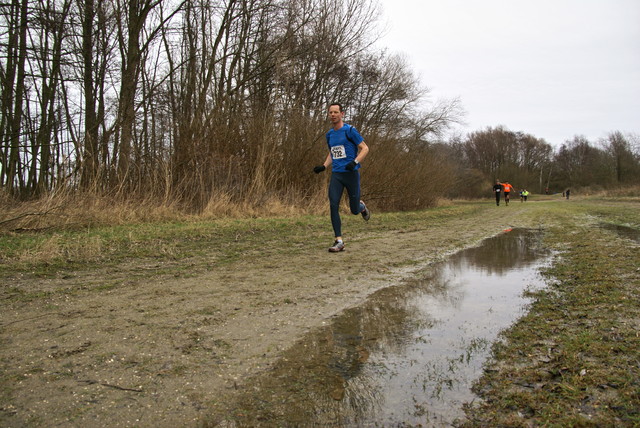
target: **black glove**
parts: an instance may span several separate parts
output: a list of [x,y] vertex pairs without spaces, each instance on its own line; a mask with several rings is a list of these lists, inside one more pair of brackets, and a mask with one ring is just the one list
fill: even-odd
[[352,161],[346,165],[346,169],[350,171],[353,171],[355,168],[357,164],[356,160]]
[[318,165],[320,166],[315,166],[313,171],[317,174],[322,172],[326,170],[326,167],[323,165]]

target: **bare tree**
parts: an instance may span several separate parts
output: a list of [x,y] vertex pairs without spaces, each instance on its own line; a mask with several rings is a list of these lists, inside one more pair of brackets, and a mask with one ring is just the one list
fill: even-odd
[[95,184],[99,167],[99,126],[97,108],[97,95],[95,78],[96,70],[100,65],[95,63],[94,43],[96,39],[94,29],[97,13],[94,0],[85,0],[83,4],[84,8],[82,16],[82,47],[81,51],[83,62],[83,83],[85,107],[84,119],[85,121],[85,133],[84,152],[82,161],[81,184],[86,188]]
[[604,143],[608,154],[612,157],[612,164],[614,165],[615,179],[618,184],[637,182],[640,177],[640,157],[634,154],[629,140],[624,136],[622,132],[619,131],[610,133],[607,139]]
[[573,140],[562,145],[559,150],[554,159],[558,171],[555,176],[551,186],[561,189],[571,186],[575,187],[590,186],[607,187],[613,180],[611,159],[603,150],[598,148],[593,145],[583,136],[576,136]]
[[2,183],[10,194],[14,194],[18,190],[24,187],[24,178],[21,173],[19,163],[20,159],[22,132],[22,123],[24,111],[26,66],[27,54],[28,0],[13,0],[9,6],[4,8],[6,12],[4,16],[8,31],[7,57],[7,64],[3,71],[3,116],[2,120],[3,142],[9,144],[3,145],[3,158]]
[[[35,71],[33,89],[37,92],[39,101],[39,120],[35,124],[35,128],[28,133],[34,136],[29,154],[31,163],[28,173],[27,192],[33,192],[36,196],[42,194],[50,188],[50,167],[52,142],[56,140],[54,133],[58,125],[56,111],[59,101],[61,70],[64,53],[64,44],[67,33],[65,24],[71,8],[71,2],[66,0],[58,5],[41,2],[34,15],[34,25],[31,33],[38,31],[37,36],[32,42],[33,52],[32,70]],[[39,76],[39,82],[35,81],[36,75]]]

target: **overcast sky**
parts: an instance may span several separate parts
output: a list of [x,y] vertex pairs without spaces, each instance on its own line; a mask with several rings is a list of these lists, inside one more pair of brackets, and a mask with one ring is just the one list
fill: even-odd
[[640,134],[640,0],[379,0],[382,10],[381,25],[386,31],[379,43],[391,52],[403,54],[424,85],[430,88],[432,99],[459,97],[467,113],[467,126],[459,129],[464,133],[502,125],[511,130],[525,132],[556,146],[580,134],[595,142],[614,130]]

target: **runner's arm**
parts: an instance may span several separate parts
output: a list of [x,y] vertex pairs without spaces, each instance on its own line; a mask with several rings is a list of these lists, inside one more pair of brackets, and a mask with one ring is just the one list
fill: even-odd
[[332,165],[332,160],[331,153],[328,153],[326,158],[323,164],[326,168],[327,168]]
[[358,152],[355,159],[356,162],[359,163],[363,161],[369,152],[369,149],[367,144],[363,141],[356,147],[358,148]]

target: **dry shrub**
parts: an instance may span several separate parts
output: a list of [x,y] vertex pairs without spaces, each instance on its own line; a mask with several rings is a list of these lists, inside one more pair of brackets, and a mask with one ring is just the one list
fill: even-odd
[[450,197],[468,199],[472,199],[492,197],[492,187],[494,183],[487,179],[482,172],[476,169],[467,169],[456,173],[451,181],[452,185],[447,193]]
[[6,230],[76,229],[82,227],[101,225],[114,225],[141,222],[171,220],[180,216],[174,205],[151,199],[138,198],[110,197],[92,193],[67,191],[51,193],[36,200],[24,201],[12,200],[10,204],[3,204],[4,209],[0,211],[0,230]]
[[326,187],[319,188],[303,197],[299,191],[292,190],[285,192],[250,192],[246,197],[238,197],[229,192],[217,192],[212,195],[202,211],[198,216],[205,218],[224,218],[269,217],[288,217],[305,214],[316,214],[326,211],[328,205]]
[[622,197],[631,198],[640,197],[640,185],[622,186],[613,188],[609,188],[599,185],[589,185],[591,186],[570,187],[571,193],[571,197],[581,196],[592,197],[608,197],[615,198]]
[[608,197],[640,197],[640,185],[635,185],[633,186],[627,186],[614,189],[610,189],[604,192],[604,195]]
[[68,219],[63,212],[68,203],[62,201],[67,198],[50,194],[36,200],[24,201],[20,201],[3,194],[2,199],[4,200],[0,212],[0,228],[5,230],[42,229],[64,226]]
[[[579,195],[584,196],[592,196],[603,195],[605,192],[605,188],[600,185],[592,185],[590,186],[585,186],[573,188],[570,188],[571,192],[573,196]],[[563,189],[563,191],[567,189]]]
[[454,179],[453,168],[445,158],[427,146],[419,146],[404,150],[399,149],[394,141],[376,141],[366,162],[366,168],[363,172],[363,200],[375,202],[372,206],[380,210],[417,210],[435,206],[439,198],[448,193]]
[[[79,193],[63,192],[53,193],[36,200],[26,201],[13,200],[5,195],[0,196],[3,201],[0,211],[0,231],[41,230],[53,229],[60,230],[106,225],[117,225],[148,222],[158,222],[199,218],[227,218],[289,216],[325,212],[327,204],[326,187],[302,197],[294,191],[266,193],[240,197],[229,192],[220,191],[212,194],[202,210],[196,212],[177,201],[171,201],[133,196],[129,198],[98,195],[94,193]],[[52,254],[62,255],[56,249],[56,240],[52,237],[48,251]],[[88,245],[88,243],[80,243],[77,245]],[[73,251],[71,248],[63,251]]]

